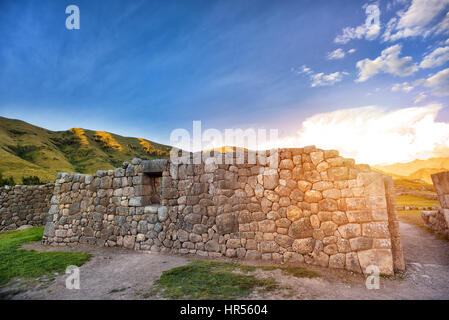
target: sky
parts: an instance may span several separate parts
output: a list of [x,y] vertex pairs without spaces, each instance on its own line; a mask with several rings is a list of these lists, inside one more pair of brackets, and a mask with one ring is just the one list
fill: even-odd
[[[449,156],[449,0],[335,1],[208,0],[173,1],[27,0],[0,0],[0,115],[25,121],[52,130],[66,130],[73,127],[107,131],[169,144],[171,131],[180,127],[192,132],[192,121],[201,121],[202,129],[261,128],[278,130],[277,146],[298,147],[313,144],[326,149],[335,148],[358,161],[371,164],[401,162],[437,156]],[[66,29],[66,8],[74,4],[80,9],[80,29]]]

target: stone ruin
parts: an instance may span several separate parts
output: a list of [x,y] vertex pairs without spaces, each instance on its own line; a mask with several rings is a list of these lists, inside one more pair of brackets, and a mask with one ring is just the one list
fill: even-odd
[[[376,265],[384,275],[405,268],[396,213],[395,194],[392,178],[370,170],[367,165],[356,165],[353,159],[345,159],[335,150],[323,150],[309,146],[295,149],[277,149],[277,157],[274,164],[258,158],[256,164],[224,164],[224,159],[198,164],[175,164],[167,160],[147,160],[135,159],[114,170],[98,171],[96,175],[89,175],[61,173],[57,176],[42,243],[57,246],[84,244],[205,256],[268,260],[276,263],[297,262],[332,268],[339,268],[361,273],[370,265]],[[235,157],[235,153],[220,155],[224,157]]]
[[437,233],[449,236],[449,171],[445,171],[447,172],[442,172],[431,175],[432,180],[438,196],[438,199],[441,205],[441,207],[436,210],[432,211],[422,211],[421,214],[422,217],[426,226]]
[[45,224],[47,220],[47,216],[50,205],[50,200],[54,191],[54,184],[48,184],[44,185],[17,185],[13,187],[5,186],[0,188],[0,231],[14,230],[26,225],[40,226]]

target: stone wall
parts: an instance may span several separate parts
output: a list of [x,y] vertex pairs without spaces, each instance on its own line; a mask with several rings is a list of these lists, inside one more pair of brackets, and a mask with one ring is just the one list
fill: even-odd
[[28,225],[39,226],[45,224],[49,208],[50,200],[53,194],[54,184],[48,184],[46,185],[17,185],[13,187],[6,186],[0,188],[0,231],[13,230],[23,225]]
[[51,202],[50,219],[44,234],[43,242],[55,245],[88,243],[111,247],[120,246],[132,249],[196,254],[202,256],[218,257],[222,256],[252,259],[270,260],[277,263],[291,261],[362,272],[371,264],[377,265],[382,273],[392,274],[394,269],[404,268],[391,179],[371,170],[365,165],[355,165],[354,160],[341,158],[336,150],[325,151],[311,146],[297,149],[277,149],[277,158],[257,159],[257,164],[220,164],[210,159],[200,164],[176,164],[163,160],[144,161],[136,159],[119,169],[99,172],[94,176],[59,174]]
[[431,175],[432,180],[437,193],[439,202],[440,202],[441,206],[437,211],[423,211],[421,214],[424,221],[425,225],[434,231],[438,233],[444,234],[449,236],[449,171],[445,171],[447,172],[442,172]]

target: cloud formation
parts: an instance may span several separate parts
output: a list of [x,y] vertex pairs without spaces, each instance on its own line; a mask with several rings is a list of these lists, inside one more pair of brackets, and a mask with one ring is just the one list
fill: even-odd
[[329,86],[333,85],[338,82],[342,81],[343,77],[349,74],[346,72],[336,72],[328,74],[322,73],[324,72],[319,73],[315,73],[312,69],[304,65],[298,70],[299,69],[292,69],[292,71],[298,74],[306,74],[310,79],[311,83],[311,87]]
[[382,72],[391,74],[403,77],[403,76],[407,76],[412,74],[418,70],[418,66],[412,61],[412,57],[408,56],[403,57],[399,57],[402,47],[401,45],[394,45],[382,51],[380,56],[373,60],[367,58],[357,62],[356,66],[359,70],[357,82],[363,82],[375,75]]
[[416,159],[425,159],[435,155],[435,151],[449,149],[449,123],[436,121],[436,116],[442,107],[436,103],[422,107],[414,107],[391,111],[375,106],[362,107],[318,114],[308,118],[303,122],[297,139],[287,138],[283,143],[291,146],[296,142],[296,146],[315,145],[325,149],[338,149],[343,156],[355,158],[358,163],[378,164],[410,161]]
[[441,66],[446,63],[449,59],[449,46],[445,46],[447,47],[440,47],[436,49],[432,52],[425,56],[420,64],[420,68],[431,68]]
[[380,11],[377,5],[366,5],[364,6],[366,17],[365,24],[355,27],[345,27],[342,31],[342,33],[335,38],[333,42],[340,44],[344,44],[348,43],[351,39],[360,39],[364,38],[367,40],[373,40],[377,38],[380,32]]
[[402,83],[398,83],[394,84],[391,90],[394,92],[399,91],[409,92],[415,88],[410,84],[408,82],[404,82],[401,84]]
[[440,15],[445,12],[449,4],[449,0],[413,0],[406,11],[398,11],[397,17],[391,18],[382,37],[384,41],[395,41],[404,38],[419,36],[427,37],[431,34],[449,33],[449,15],[448,15],[435,25],[435,23]]
[[328,52],[327,59],[332,60],[341,59],[345,57],[345,52],[340,48],[339,48],[335,50],[329,53]]
[[422,85],[425,87],[430,88],[433,94],[439,96],[449,96],[449,67],[440,71],[435,74],[431,75],[427,78],[419,79],[414,82],[414,86]]

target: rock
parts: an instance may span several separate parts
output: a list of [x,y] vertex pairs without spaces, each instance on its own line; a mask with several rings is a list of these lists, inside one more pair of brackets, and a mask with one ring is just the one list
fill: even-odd
[[302,214],[302,210],[296,206],[289,206],[287,209],[287,218],[291,221],[293,222],[301,218]]
[[219,250],[219,245],[217,241],[211,240],[205,243],[205,249],[210,252],[218,252]]
[[276,242],[272,241],[263,241],[259,244],[259,248],[262,253],[269,253],[276,252],[279,250],[279,246]]
[[312,252],[314,248],[315,244],[315,240],[312,238],[308,238],[304,239],[295,239],[293,242],[292,247],[294,251],[300,254],[306,254]]
[[31,225],[23,225],[18,228],[17,229],[18,231],[23,230],[29,229],[34,227]]
[[272,190],[279,185],[279,177],[277,173],[270,173],[268,174],[264,174],[263,177],[263,187],[268,190]]
[[372,238],[360,237],[356,237],[358,238],[353,238],[349,240],[351,248],[354,251],[364,250],[371,249],[373,246],[373,240]]
[[362,272],[359,262],[359,260],[356,252],[351,252],[346,254],[345,266],[346,270],[347,270],[360,273]]
[[392,254],[390,249],[373,249],[367,250],[357,252],[361,267],[363,272],[366,273],[367,266],[373,265],[378,267],[381,274],[391,275],[394,274],[393,267],[393,263]]
[[289,236],[295,239],[311,237],[313,232],[313,228],[310,222],[310,218],[302,218],[296,221],[295,221],[290,225],[288,233]]
[[185,242],[188,241],[189,235],[190,234],[186,231],[181,229],[177,231],[177,234],[178,238],[181,242]]
[[258,223],[259,227],[259,231],[262,232],[267,233],[271,233],[276,231],[276,225],[274,221],[270,220],[263,220]]
[[361,235],[361,228],[359,224],[347,224],[339,227],[338,226],[338,230],[342,237],[346,239],[357,237]]
[[133,249],[135,244],[135,236],[127,235],[123,237],[123,247],[127,248],[128,249]]
[[318,202],[322,199],[322,195],[321,192],[314,190],[310,190],[305,192],[304,199],[305,201],[311,203]]
[[288,248],[288,247],[292,246],[294,239],[286,235],[284,235],[278,234],[275,238],[276,243],[280,246],[284,248]]
[[345,267],[346,255],[342,253],[338,253],[338,254],[331,255],[329,258],[329,268],[339,268],[341,269]]
[[259,251],[255,250],[248,250],[247,249],[245,258],[249,260],[260,260],[261,258],[261,253]]
[[216,223],[218,231],[218,233],[223,234],[235,232],[239,231],[238,230],[238,222],[234,214],[226,213],[227,214],[222,214],[217,216],[216,219]]
[[202,216],[198,214],[192,213],[190,213],[184,217],[184,220],[188,223],[192,224],[192,225],[201,223],[201,218]]
[[163,206],[159,207],[157,212],[159,221],[162,222],[164,222],[168,217],[168,211],[167,207]]

